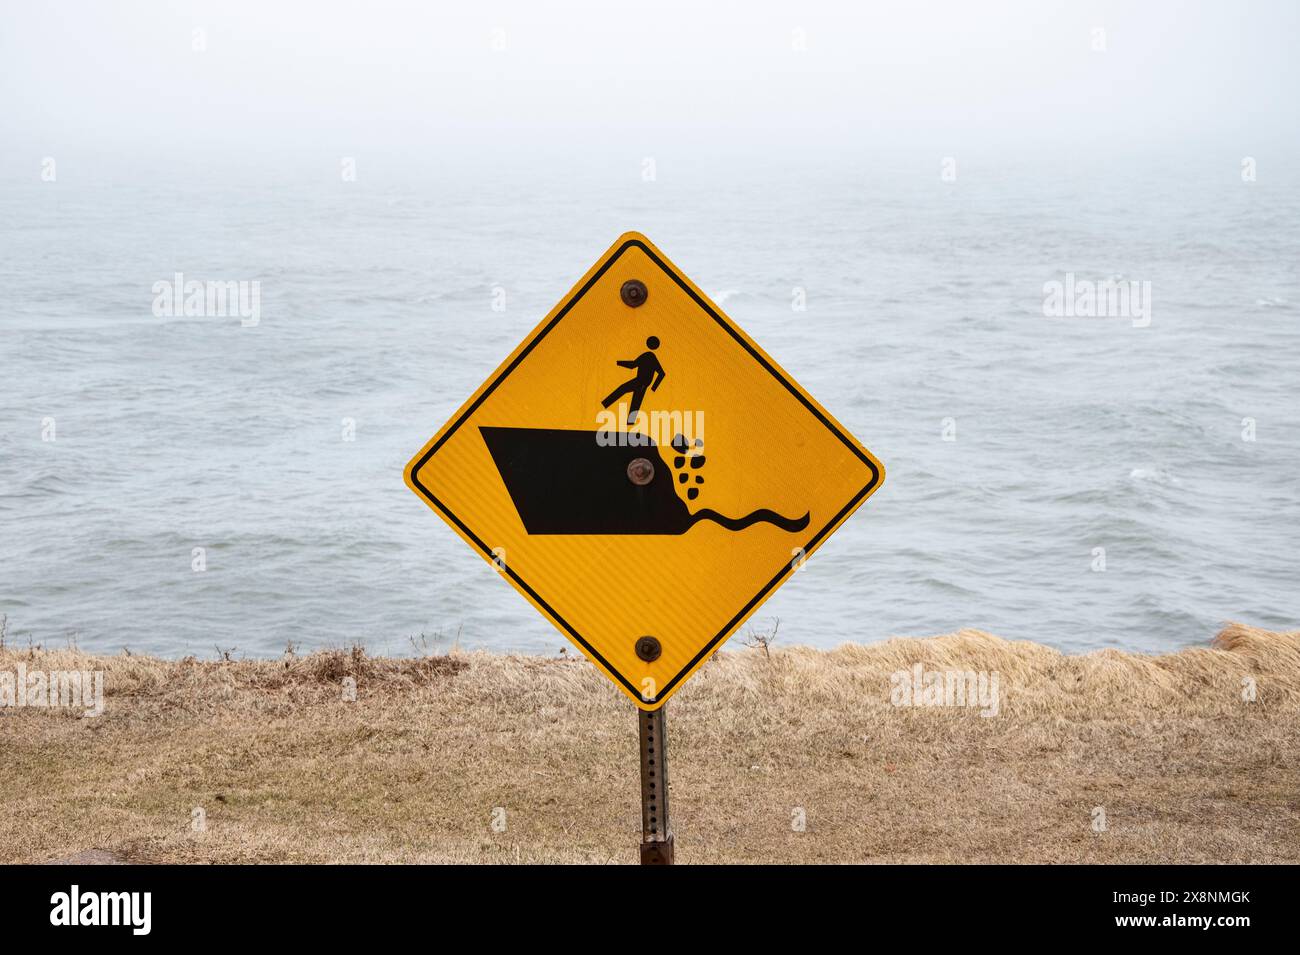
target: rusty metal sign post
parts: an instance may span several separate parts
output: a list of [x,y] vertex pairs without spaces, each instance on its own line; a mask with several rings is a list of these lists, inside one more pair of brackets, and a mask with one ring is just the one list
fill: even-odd
[[640,745],[640,768],[642,803],[642,835],[640,849],[641,865],[670,865],[674,863],[675,844],[670,824],[667,760],[667,744],[665,728],[665,706],[653,711],[638,711]]

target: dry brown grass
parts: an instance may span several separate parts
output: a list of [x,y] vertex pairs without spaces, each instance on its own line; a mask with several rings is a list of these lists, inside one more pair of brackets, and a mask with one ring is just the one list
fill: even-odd
[[[734,650],[709,663],[668,705],[673,814],[680,862],[1300,862],[1300,632],[1279,634],[1231,624],[1210,646],[1154,658],[1109,650],[1076,657],[975,631],[822,651],[808,649]],[[0,710],[0,862],[37,862],[98,848],[141,862],[633,862],[639,830],[635,717],[630,703],[586,662],[476,654],[397,661],[340,650],[278,661],[197,662],[0,650],[0,669],[105,669],[107,712],[95,719],[40,708]],[[1001,715],[983,719],[974,710],[894,707],[890,702],[890,674],[919,662],[928,669],[997,670],[1001,681]],[[358,702],[343,702],[339,683],[349,675],[358,680]],[[1109,830],[1092,831],[1093,807],[1105,809]],[[493,807],[506,809],[506,832],[491,830]],[[1243,702],[1242,680],[1257,680],[1258,700]],[[207,832],[191,831],[191,812],[206,811]],[[807,830],[791,831],[792,812],[806,813]]]

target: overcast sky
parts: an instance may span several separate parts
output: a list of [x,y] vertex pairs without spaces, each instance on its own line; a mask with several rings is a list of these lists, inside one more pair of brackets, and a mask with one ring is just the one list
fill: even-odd
[[812,156],[850,153],[1056,155],[1082,150],[1129,155],[1184,149],[1219,149],[1232,156],[1279,154],[1297,162],[1300,5],[1294,2],[991,2],[838,4],[737,2],[511,3],[270,2],[266,0],[111,3],[44,1],[5,4],[0,19],[0,146],[6,164],[61,152],[123,158],[200,153],[207,157],[293,156],[303,152],[474,161],[574,152],[638,156],[688,152]]

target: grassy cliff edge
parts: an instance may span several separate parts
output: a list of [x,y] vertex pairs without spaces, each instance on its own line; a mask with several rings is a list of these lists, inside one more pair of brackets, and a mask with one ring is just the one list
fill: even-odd
[[[1300,631],[1279,634],[1232,623],[1208,646],[1155,657],[1108,650],[1076,656],[975,631],[832,650],[738,648],[718,655],[667,705],[672,812],[679,862],[1300,862]],[[0,672],[103,670],[105,712],[91,719],[68,709],[0,706],[0,862],[41,862],[95,849],[140,862],[634,862],[639,830],[636,724],[632,705],[585,661],[470,653],[411,659],[372,658],[356,648],[274,660],[209,662],[0,648]],[[997,715],[983,716],[979,706],[900,706],[899,685],[918,663],[923,671],[998,674]]]

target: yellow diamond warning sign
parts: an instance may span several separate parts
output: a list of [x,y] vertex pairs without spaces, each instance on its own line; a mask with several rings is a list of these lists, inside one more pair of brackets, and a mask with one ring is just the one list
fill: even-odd
[[643,236],[629,232],[617,241],[406,467],[406,483],[645,710],[656,710],[879,485],[885,474],[879,462]]

